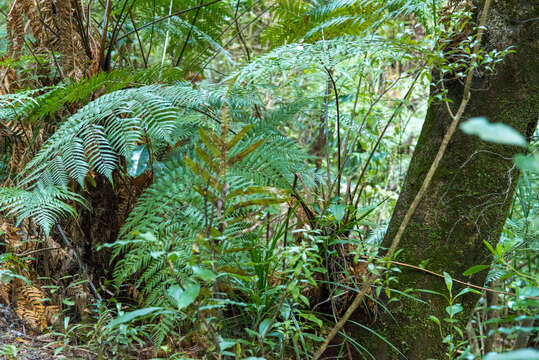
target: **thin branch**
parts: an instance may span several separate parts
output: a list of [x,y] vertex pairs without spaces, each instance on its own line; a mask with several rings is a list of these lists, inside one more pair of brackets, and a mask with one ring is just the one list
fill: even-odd
[[[142,42],[139,36],[138,31],[136,31],[136,35],[140,50],[144,65],[146,69],[148,65],[147,61],[142,44]],[[129,15],[133,26],[136,30],[136,25],[134,21],[132,13],[130,11]]]
[[337,176],[337,196],[340,196],[341,179],[342,175],[342,171],[340,171],[341,167],[341,145],[340,126],[340,122],[339,97],[338,92],[335,81],[332,75],[332,71],[324,66],[325,69],[328,74],[330,80],[335,94],[336,111],[337,119],[337,169],[339,170]]
[[240,0],[238,0],[236,6],[234,18],[234,22],[236,27],[237,33],[239,36],[240,41],[243,46],[246,53],[247,60],[249,61],[251,60],[250,53],[249,49],[243,37],[240,27],[237,14],[238,14],[239,7],[240,3]]
[[[184,52],[191,37],[191,36],[199,15],[201,7],[198,7],[196,11],[193,19],[191,23],[191,27],[190,28],[187,36],[183,44],[182,48],[178,57],[176,61],[175,66],[177,67],[180,65]],[[200,4],[198,5],[202,5],[204,0],[200,0]]]

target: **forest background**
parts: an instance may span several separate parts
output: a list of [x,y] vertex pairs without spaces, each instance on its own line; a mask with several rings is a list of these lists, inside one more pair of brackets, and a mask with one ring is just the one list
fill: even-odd
[[63,358],[92,359],[481,359],[537,359],[539,286],[537,249],[539,245],[537,123],[539,116],[539,7],[535,0],[386,0],[181,0],[0,0],[0,304],[0,357],[7,359]]

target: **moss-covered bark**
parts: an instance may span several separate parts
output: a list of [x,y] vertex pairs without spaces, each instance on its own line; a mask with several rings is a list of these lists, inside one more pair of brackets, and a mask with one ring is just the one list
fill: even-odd
[[[492,259],[482,240],[489,241],[494,247],[500,236],[510,205],[518,174],[510,158],[522,149],[483,142],[458,130],[453,137],[428,190],[406,230],[399,247],[402,251],[398,260],[415,265],[425,264],[428,269],[441,273],[445,271],[457,278],[483,286],[486,270],[467,278],[462,275],[464,271],[474,265],[490,263]],[[487,117],[491,122],[502,122],[529,136],[536,127],[539,114],[539,64],[537,58],[539,51],[539,5],[536,1],[502,0],[494,1],[488,19],[485,46],[501,50],[511,46],[516,46],[516,53],[508,56],[498,67],[495,75],[474,78],[472,95],[463,120],[477,116]],[[395,345],[410,360],[445,359],[446,346],[442,344],[438,327],[427,317],[432,314],[440,318],[446,317],[445,308],[447,304],[443,298],[433,295],[417,294],[427,305],[406,299],[401,302],[389,304],[393,317],[382,314],[373,327]],[[439,147],[451,119],[444,104],[434,103],[430,107],[407,174],[404,186],[390,223],[384,245],[389,246],[405,214],[422,183]],[[424,273],[403,268],[398,287],[402,290],[407,288],[424,289],[446,292],[444,280]],[[347,330],[378,359],[401,359],[388,346],[367,332],[354,327]],[[460,102],[463,90],[459,82],[446,81],[445,85],[456,107]],[[477,300],[476,295],[467,295],[463,298],[464,312],[458,316],[466,321]]]

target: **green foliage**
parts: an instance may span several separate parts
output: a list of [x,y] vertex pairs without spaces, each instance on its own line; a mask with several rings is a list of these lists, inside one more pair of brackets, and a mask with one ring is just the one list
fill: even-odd
[[427,17],[431,11],[431,6],[422,1],[409,1],[395,0],[382,2],[370,0],[339,0],[329,1],[325,0],[305,1],[279,0],[277,5],[271,10],[276,23],[265,31],[264,38],[271,43],[292,43],[304,38],[308,42],[323,39],[329,39],[344,35],[355,35],[375,29],[386,23],[391,22],[395,19],[413,14],[421,18]]
[[[451,49],[445,48],[470,20],[470,13],[454,12],[443,25],[439,19],[445,2],[408,0],[264,1],[217,1],[128,0],[113,3],[105,49],[109,69],[75,83],[55,73],[42,80],[35,71],[36,63],[50,60],[25,53],[18,59],[3,59],[0,65],[18,70],[27,85],[34,76],[43,87],[0,96],[0,183],[7,179],[14,186],[0,188],[0,212],[21,222],[29,219],[44,229],[46,235],[61,218],[74,217],[94,188],[96,176],[107,178],[117,191],[123,177],[151,176],[151,181],[130,212],[115,242],[100,245],[112,249],[114,264],[112,275],[117,292],[93,308],[89,319],[74,323],[66,316],[58,339],[58,351],[87,344],[99,357],[122,358],[145,347],[150,342],[170,358],[184,358],[183,345],[201,345],[201,356],[254,359],[308,358],[339,314],[366,274],[349,270],[377,257],[413,146],[413,139],[428,101],[445,98],[446,93],[427,95],[432,67],[449,76],[462,77],[470,63],[464,54],[474,45],[471,35]],[[491,249],[495,262],[487,280],[502,280],[519,295],[507,302],[505,315],[492,320],[504,325],[496,330],[512,339],[525,331],[536,334],[537,328],[522,327],[519,322],[536,318],[537,305],[527,297],[537,291],[536,264],[532,260],[537,251],[536,176],[532,171],[524,175],[512,216],[507,222],[500,245]],[[470,290],[453,295],[453,280],[446,274],[447,294],[435,293],[447,300],[446,318],[433,318],[448,349],[448,359],[472,355],[460,323],[462,308],[458,300]],[[375,282],[372,302],[385,309],[379,298],[384,288],[389,299],[399,270],[389,262],[370,263],[366,272],[378,274],[386,268],[385,279]],[[524,145],[521,136],[508,139],[504,129],[478,120],[462,124],[467,132],[508,144]],[[8,165],[21,143],[35,156],[16,174],[8,174]],[[481,52],[475,70],[489,73],[507,52]],[[520,169],[536,169],[536,153],[514,159]],[[106,12],[98,2],[88,3],[94,18],[105,18]],[[363,346],[344,333],[347,343],[366,356]],[[20,277],[13,269],[1,270],[4,280]],[[463,275],[486,270],[489,264],[478,264]],[[3,253],[0,263],[12,265],[14,259]],[[327,303],[328,313],[313,311]],[[390,339],[374,334],[396,350]],[[406,293],[401,294],[408,301],[418,300]],[[358,198],[349,192],[360,187]],[[372,333],[365,324],[352,323]],[[199,70],[203,77],[191,78]]]

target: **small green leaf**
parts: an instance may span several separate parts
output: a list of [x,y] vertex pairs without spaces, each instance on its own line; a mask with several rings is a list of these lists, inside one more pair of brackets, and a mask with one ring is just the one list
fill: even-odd
[[436,324],[440,326],[441,324],[439,319],[433,315],[430,315],[429,318],[431,320],[436,323]]
[[341,221],[345,215],[346,205],[342,204],[333,204],[329,206],[328,210],[329,212],[337,222]]
[[302,332],[302,335],[312,340],[317,342],[321,342],[324,341],[324,338],[318,336],[310,333],[304,332]]
[[147,168],[149,160],[149,153],[146,145],[140,145],[135,148],[131,154],[130,158],[128,160],[128,174],[132,177],[137,177],[144,173]]
[[123,323],[129,322],[140,317],[145,316],[154,312],[162,309],[158,307],[147,307],[149,308],[145,308],[126,313],[112,320],[109,324],[110,327],[113,328]]
[[196,265],[192,267],[192,269],[194,276],[205,282],[212,282],[216,280],[216,275],[211,270],[203,268],[200,267]]
[[468,276],[476,273],[489,268],[489,265],[475,265],[468,269],[463,273],[464,276]]
[[451,277],[447,272],[443,272],[445,284],[450,293],[452,289],[452,287],[453,281]]
[[219,346],[221,351],[230,348],[235,345],[237,341],[232,339],[223,339],[219,342]]
[[463,308],[461,304],[458,303],[450,306],[447,306],[446,309],[445,309],[448,314],[448,315],[453,316],[463,311]]
[[71,306],[75,305],[75,302],[68,298],[66,298],[62,300],[63,301],[61,302],[67,306]]
[[483,240],[484,243],[489,250],[493,255],[496,255],[496,252],[490,243],[485,240]]
[[515,164],[522,170],[529,171],[535,173],[539,173],[539,156],[536,152],[535,155],[525,156],[527,155],[519,154],[515,155],[514,160]]
[[476,290],[469,288],[465,288],[459,292],[455,297],[455,299],[463,295],[471,292],[472,293],[476,294],[480,294],[480,292]]
[[198,296],[200,291],[200,284],[196,283],[188,283],[183,286],[183,290],[180,286],[176,285],[171,286],[167,291],[168,295],[172,298],[179,310],[180,309],[186,308],[194,302]]
[[526,147],[527,143],[526,139],[518,132],[509,126],[502,123],[490,123],[485,117],[475,117],[466,121],[460,125],[461,130],[467,134],[479,136],[482,140],[496,143]]
[[258,333],[259,337],[261,337],[270,329],[267,329],[271,326],[272,320],[270,319],[264,319],[259,325],[258,329]]

